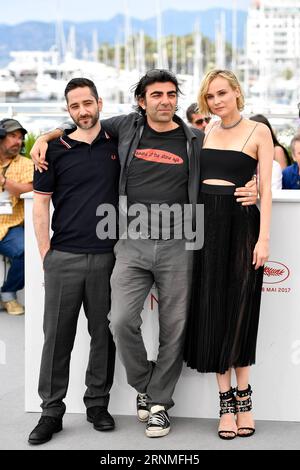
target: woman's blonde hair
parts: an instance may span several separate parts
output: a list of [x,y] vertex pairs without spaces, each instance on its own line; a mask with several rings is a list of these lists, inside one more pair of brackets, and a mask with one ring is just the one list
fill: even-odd
[[209,87],[211,83],[215,78],[220,77],[226,79],[233,90],[239,89],[241,95],[237,99],[237,106],[239,111],[242,111],[244,108],[244,104],[245,100],[243,92],[240,84],[235,74],[228,70],[222,70],[216,69],[207,73],[202,81],[199,92],[198,97],[198,105],[200,113],[206,115],[212,114],[208,106],[206,97],[208,92]]

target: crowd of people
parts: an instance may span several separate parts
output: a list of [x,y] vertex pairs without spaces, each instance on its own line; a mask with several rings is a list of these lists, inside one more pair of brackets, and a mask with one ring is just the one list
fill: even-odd
[[[213,70],[203,78],[197,102],[187,109],[187,125],[176,113],[181,90],[176,76],[166,70],[153,70],[146,73],[135,86],[136,112],[101,121],[102,101],[93,82],[84,78],[73,79],[66,85],[65,94],[68,111],[72,122],[38,138],[32,150],[33,162],[20,154],[27,131],[14,118],[0,121],[0,184],[2,188],[0,224],[0,253],[9,258],[11,266],[1,290],[2,305],[10,315],[24,314],[24,308],[17,302],[16,292],[24,287],[24,209],[20,194],[34,190],[34,227],[45,276],[44,338],[38,390],[42,403],[42,416],[29,437],[29,444],[42,445],[63,429],[64,401],[68,387],[70,362],[80,307],[84,308],[91,340],[84,399],[87,419],[97,431],[114,430],[115,422],[108,410],[110,391],[114,380],[115,350],[125,368],[128,382],[136,391],[137,418],[146,424],[145,432],[148,437],[167,436],[171,428],[168,410],[174,405],[173,395],[183,364],[202,373],[215,373],[220,396],[220,420],[218,434],[221,439],[252,436],[255,431],[251,399],[250,368],[255,362],[255,357],[264,266],[269,254],[272,188],[300,189],[300,136],[295,135],[291,144],[293,163],[284,147],[279,143],[269,122],[263,115],[243,118],[244,97],[240,83],[234,74],[227,70]],[[154,282],[157,286],[159,302],[159,348],[156,362],[149,361],[141,332],[143,304]],[[102,205],[110,205],[127,224],[126,235],[101,237],[97,228],[105,218],[97,216]],[[204,227],[204,246],[190,249],[198,226]],[[170,214],[166,233],[165,218],[175,206],[180,209],[180,217]],[[136,224],[133,215],[136,206],[145,208]],[[53,234],[50,240],[50,201],[55,206],[52,221]],[[204,221],[199,216],[198,205],[204,205]],[[183,229],[186,223],[191,227],[191,239]],[[260,212],[256,206],[260,195]],[[185,235],[177,237],[178,229]],[[234,373],[236,386],[231,382]]]

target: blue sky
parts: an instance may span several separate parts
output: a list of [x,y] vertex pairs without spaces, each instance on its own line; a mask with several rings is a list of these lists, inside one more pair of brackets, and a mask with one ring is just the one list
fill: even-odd
[[[155,0],[114,0],[110,1],[96,0],[13,0],[9,2],[1,2],[1,14],[0,23],[15,24],[23,21],[32,20],[49,21],[56,20],[59,11],[60,19],[74,21],[104,20],[112,17],[116,14],[124,11],[124,5],[127,1],[131,16],[139,18],[147,18],[155,15]],[[230,8],[234,2],[233,0],[160,0],[162,10],[168,9],[187,10],[198,10],[221,6]],[[250,0],[236,0],[238,8],[246,10],[250,4]]]

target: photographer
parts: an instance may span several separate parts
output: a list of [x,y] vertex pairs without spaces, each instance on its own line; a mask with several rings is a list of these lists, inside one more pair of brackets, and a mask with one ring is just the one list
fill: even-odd
[[32,191],[33,171],[33,162],[19,154],[23,145],[24,138],[27,132],[19,122],[13,119],[5,119],[0,122],[0,253],[8,258],[10,262],[10,268],[6,279],[1,289],[1,299],[2,307],[11,315],[20,315],[24,313],[24,307],[17,302],[16,297],[16,292],[24,288],[24,202],[20,198],[20,194]]

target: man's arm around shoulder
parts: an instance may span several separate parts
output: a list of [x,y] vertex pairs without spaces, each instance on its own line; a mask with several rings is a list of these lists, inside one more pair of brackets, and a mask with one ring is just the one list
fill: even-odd
[[62,136],[64,132],[62,129],[67,129],[67,127],[62,127],[64,128],[57,128],[49,132],[38,137],[36,141],[31,150],[30,155],[35,165],[35,169],[41,172],[48,169],[48,163],[46,160],[46,155],[48,148],[48,143]]
[[122,115],[102,120],[101,119],[101,124],[105,130],[106,131],[113,137],[115,138],[119,138],[120,134],[120,132],[124,129],[130,128],[133,124],[135,122],[141,117],[139,113],[135,112],[134,112],[127,115]]

